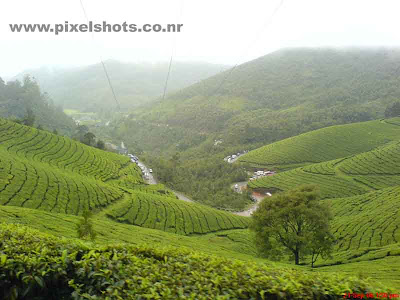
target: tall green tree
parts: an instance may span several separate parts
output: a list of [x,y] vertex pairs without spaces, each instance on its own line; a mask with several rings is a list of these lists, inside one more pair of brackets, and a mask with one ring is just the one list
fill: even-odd
[[307,255],[312,255],[312,266],[320,254],[325,257],[330,254],[333,246],[333,238],[330,232],[329,222],[332,217],[329,207],[319,201],[319,195],[315,186],[311,185],[307,185],[285,192],[279,193],[270,198],[266,198],[261,202],[259,207],[253,214],[250,228],[255,232],[257,246],[261,249],[268,255],[279,252],[288,253],[292,255],[296,265],[300,264],[300,259]]
[[96,137],[92,132],[88,132],[83,136],[82,141],[83,143],[90,146],[93,145],[94,142]]

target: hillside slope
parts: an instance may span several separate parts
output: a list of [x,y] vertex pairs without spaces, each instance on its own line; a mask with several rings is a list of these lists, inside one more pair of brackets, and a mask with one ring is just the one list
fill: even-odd
[[80,215],[86,209],[98,212],[115,204],[106,216],[120,222],[127,222],[133,225],[158,229],[184,235],[196,233],[201,234],[231,229],[247,228],[248,219],[223,212],[195,203],[186,203],[177,199],[171,192],[160,186],[148,187],[143,182],[139,168],[135,164],[131,163],[129,157],[123,156],[93,148],[67,138],[5,120],[0,120],[0,205],[5,205],[38,209],[76,215]]
[[71,135],[75,128],[75,123],[72,118],[68,117],[59,106],[56,106],[49,97],[45,90],[41,89],[36,81],[28,76],[24,76],[19,82],[18,80],[5,82],[0,78],[0,117],[7,118],[17,119],[21,121],[27,118],[28,112],[31,112],[30,120],[30,126],[41,127],[51,131],[56,130],[61,133]]
[[[89,209],[94,213],[93,222],[100,243],[119,242],[134,244],[148,243],[159,246],[174,245],[231,258],[262,263],[267,261],[253,257],[257,254],[251,233],[246,229],[250,220],[195,203],[189,203],[176,199],[170,191],[159,185],[150,186],[143,183],[138,169],[128,158],[89,147],[66,138],[4,120],[0,121],[0,222],[21,224],[33,227],[47,233],[70,238],[75,236],[82,211]],[[349,209],[357,222],[349,222],[344,228],[340,220],[342,213],[340,209],[346,204],[333,206],[336,216],[333,224],[342,245],[331,261],[316,263],[319,267],[332,265],[381,260],[389,256],[394,258],[398,256],[395,243],[399,240],[397,221],[391,225],[382,221],[373,226],[374,232],[368,232],[369,220],[377,218],[377,214],[386,219],[394,217],[391,212],[397,208],[395,200],[400,189],[396,188],[380,194],[372,194],[368,196],[369,204],[362,198],[351,198],[348,203],[354,210]],[[370,210],[378,204],[383,209],[367,217],[355,215],[362,209]],[[12,239],[10,246],[30,255],[32,249]],[[390,285],[395,282],[396,272],[385,266],[387,276],[383,278]],[[336,288],[344,288],[329,274],[325,280],[333,280],[333,284],[326,287],[332,292]],[[13,235],[23,232],[29,236],[28,230],[1,226],[0,232],[10,232],[9,228],[16,231]],[[300,288],[298,284],[293,285],[293,294],[300,298],[305,295],[294,287]],[[260,276],[265,276],[269,272],[261,266],[254,266],[260,268]],[[274,287],[279,290],[288,286],[279,281]],[[348,231],[355,226],[363,228],[353,233]],[[318,277],[310,273],[310,280],[315,283]],[[231,293],[241,293],[238,288],[232,287]],[[205,280],[206,276],[202,274],[198,279]],[[360,287],[357,283],[352,290],[356,290]],[[347,284],[352,284],[353,280],[347,279]],[[34,233],[38,241],[39,233]],[[132,246],[122,246],[124,250]],[[198,258],[205,254],[196,254]],[[153,251],[146,248],[146,253]],[[129,289],[123,288],[124,294]],[[7,252],[8,258],[13,256]],[[253,284],[249,289],[254,290]],[[366,290],[372,289],[367,285]],[[384,200],[385,205],[379,203]]]
[[[145,246],[135,247],[124,245],[112,245],[97,247],[83,245],[70,240],[64,240],[19,226],[0,225],[0,235],[2,242],[0,246],[1,258],[0,285],[0,297],[10,299],[14,295],[25,294],[28,298],[55,299],[86,297],[101,299],[140,299],[144,298],[161,299],[224,299],[230,298],[239,299],[277,298],[298,299],[329,299],[342,297],[343,293],[378,293],[383,287],[387,293],[394,292],[368,280],[363,280],[341,275],[310,273],[302,271],[231,260],[173,248],[162,249]],[[32,254],[38,252],[42,255],[40,260],[32,258]],[[20,273],[14,272],[17,267]]]
[[[94,111],[115,109],[116,106],[101,64],[97,64],[88,66],[70,69],[52,69],[44,67],[40,69],[27,70],[15,77],[20,78],[25,74],[29,74],[35,77],[41,85],[50,95],[57,104],[63,105],[64,108],[75,109],[82,111]],[[168,71],[168,63],[153,64],[147,63],[125,63],[113,60],[108,60],[104,62],[118,100],[123,108],[131,108],[162,95]],[[168,91],[174,91],[188,86],[196,82],[225,70],[227,66],[206,63],[186,62],[175,62],[172,66],[168,87]]]
[[[167,146],[172,151],[181,150],[184,142],[186,148],[195,147],[210,137],[223,140],[222,146],[258,146],[312,130],[332,125],[371,120],[382,117],[386,106],[400,97],[400,89],[396,83],[400,78],[400,49],[347,49],[343,50],[327,49],[288,49],[275,52],[243,64],[232,71],[228,70],[170,95],[166,100],[145,109],[133,112],[131,118],[117,128],[117,134],[128,136],[128,130],[136,129],[131,139],[143,143],[144,150],[160,150],[162,146]],[[150,141],[146,140],[148,130],[157,137]]]
[[[302,184],[315,184],[319,186],[323,198],[331,198],[351,196],[392,186],[399,185],[400,175],[400,138],[394,139],[396,135],[390,135],[397,132],[390,127],[385,138],[384,127],[377,121],[357,124],[359,128],[352,133],[353,141],[339,143],[343,140],[338,136],[338,142],[336,146],[325,145],[320,148],[315,147],[314,143],[308,139],[309,135],[315,138],[322,137],[325,130],[316,131],[307,135],[300,136],[294,141],[289,139],[278,143],[282,145],[282,152],[285,153],[285,146],[290,145],[295,158],[299,159],[297,163],[306,162],[305,157],[313,157],[316,151],[315,160],[324,159],[317,154],[322,152],[325,157],[330,158],[336,156],[337,159],[308,165],[262,178],[251,182],[249,187],[286,190]],[[373,134],[373,129],[380,129],[381,131],[374,142],[376,146],[372,150],[341,157],[346,151],[354,149],[353,145],[368,145],[368,138],[362,143],[362,131]],[[277,143],[262,148],[248,154],[252,157],[268,158],[273,151]],[[399,119],[390,119],[386,122],[395,122]],[[310,151],[301,151],[296,152],[297,149],[307,149]],[[363,130],[359,130],[363,124],[367,125]],[[332,127],[333,132],[338,128]],[[385,139],[388,143],[382,143]]]
[[342,125],[333,126],[309,132],[273,143],[254,150],[240,157],[238,161],[256,166],[265,166],[279,168],[286,168],[292,165],[302,165],[326,161],[348,156],[368,151],[385,144],[391,141],[400,139],[400,126],[396,124],[400,119],[396,118],[388,120],[379,120]]

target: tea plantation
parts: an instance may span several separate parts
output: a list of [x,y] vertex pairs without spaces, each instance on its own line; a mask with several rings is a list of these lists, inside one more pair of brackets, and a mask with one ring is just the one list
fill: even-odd
[[[367,122],[370,132],[375,125],[388,131],[388,141],[382,136],[365,143],[371,148],[389,142],[383,146],[361,155],[356,145],[348,145],[345,157],[333,157],[343,152],[321,154],[320,159],[327,157],[331,160],[308,165],[251,182],[251,187],[285,190],[304,183],[319,184],[324,201],[331,203],[335,215],[332,224],[337,241],[334,257],[327,261],[317,260],[316,267],[324,273],[310,272],[309,266],[298,266],[271,262],[259,257],[252,235],[247,227],[252,220],[196,203],[182,201],[162,185],[147,185],[142,179],[140,170],[126,157],[89,147],[65,137],[0,119],[0,299],[135,299],[334,299],[348,292],[359,293],[396,292],[398,270],[391,269],[387,264],[388,259],[398,259],[400,237],[399,224],[399,187],[382,188],[397,184],[400,173],[397,164],[398,143],[395,139],[399,125],[379,121]],[[92,223],[97,234],[96,243],[76,241],[76,228],[85,209],[93,212]],[[377,275],[370,270],[365,271],[373,280],[358,279],[334,273],[342,265],[344,273],[351,273],[349,265],[370,263],[378,264],[381,260],[382,271]],[[376,282],[378,278],[384,280],[385,287]]]
[[330,299],[342,297],[343,293],[377,293],[383,290],[394,293],[394,291],[379,285],[369,280],[363,280],[341,275],[312,273],[296,269],[282,268],[226,259],[197,252],[174,248],[157,248],[146,246],[110,245],[104,246],[90,246],[69,240],[56,238],[25,227],[13,225],[0,225],[1,246],[0,251],[0,289],[2,298],[69,299],[67,298],[106,299]]
[[280,169],[286,169],[294,166],[298,166],[331,160],[352,155],[371,150],[379,146],[400,138],[399,118],[387,120],[377,120],[366,122],[334,126],[313,131],[296,136],[273,143],[252,151],[238,158],[240,162],[254,166],[274,167]]
[[158,229],[180,234],[204,233],[230,229],[246,228],[248,224],[248,219],[210,208],[203,205],[183,203],[162,186],[150,186],[144,185],[139,168],[127,157],[89,147],[73,140],[44,131],[17,124],[9,121],[0,119],[0,204],[6,206],[14,206],[38,209],[52,212],[79,215],[86,209],[99,212],[113,203],[118,202],[119,206],[114,208],[107,216],[134,225]]

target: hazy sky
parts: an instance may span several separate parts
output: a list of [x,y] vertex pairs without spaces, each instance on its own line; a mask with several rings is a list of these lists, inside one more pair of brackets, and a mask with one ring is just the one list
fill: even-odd
[[265,28],[265,24],[281,0],[204,0],[200,1],[178,0],[148,0],[144,1],[128,0],[82,0],[90,20],[96,22],[145,24],[146,23],[183,23],[182,33],[95,33],[93,41],[91,33],[62,33],[57,36],[50,33],[12,33],[9,28],[10,23],[81,23],[87,23],[78,0],[15,0],[2,2],[0,8],[0,76],[11,76],[25,69],[48,65],[76,66],[100,62],[100,56],[104,59],[110,58],[125,61],[168,61],[171,54],[175,38],[175,60],[205,61],[216,63],[233,64],[250,60],[280,48],[300,46],[312,47],[319,46],[400,46],[400,19],[398,15],[400,11],[400,0],[286,0],[272,20],[271,24]]

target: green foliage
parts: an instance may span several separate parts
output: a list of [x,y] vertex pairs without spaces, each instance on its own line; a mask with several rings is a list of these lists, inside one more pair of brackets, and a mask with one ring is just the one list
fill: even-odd
[[397,200],[400,199],[400,186],[380,190],[357,196],[345,198],[329,199],[335,217],[332,223],[332,229],[338,241],[335,251],[348,251],[352,252],[360,250],[364,248],[376,248],[400,242],[400,202]]
[[[400,177],[400,140],[390,141],[388,137],[388,142],[369,151],[330,161],[315,164],[311,164],[275,175],[251,182],[249,186],[253,188],[262,188],[286,190],[301,184],[312,183],[318,185],[321,191],[322,198],[331,198],[351,196],[365,193],[375,190],[398,185]],[[349,149],[356,141],[353,143],[339,144],[325,152],[328,157],[341,152],[335,149]],[[305,142],[301,146],[306,148],[309,147],[309,143]],[[399,119],[391,119],[384,122],[395,122]],[[305,140],[299,139],[300,144]],[[388,124],[392,126],[398,125]]]
[[250,227],[256,234],[258,246],[266,251],[275,250],[278,244],[292,254],[297,266],[300,262],[300,258],[305,255],[311,253],[312,255],[312,265],[320,254],[324,256],[329,256],[333,243],[333,238],[330,233],[329,222],[331,218],[331,213],[328,207],[318,202],[318,195],[315,186],[303,186],[296,189],[283,193],[279,193],[270,198],[265,198],[252,216],[252,222]]
[[82,219],[76,227],[78,238],[83,239],[89,237],[93,242],[96,238],[97,234],[95,230],[93,225],[92,220],[93,215],[91,211],[85,209],[82,215]]
[[116,221],[144,227],[156,229],[183,235],[202,234],[231,229],[238,229],[247,228],[249,223],[249,218],[241,217],[229,213],[210,208],[206,206],[195,203],[186,202],[159,193],[139,192],[135,192],[128,198],[119,202],[106,210],[106,216]]
[[109,216],[121,222],[185,235],[215,232],[230,229],[247,228],[248,219],[197,204],[184,202],[176,199],[175,195],[160,185],[150,186],[144,185],[139,168],[126,157],[92,148],[66,138],[13,123],[9,121],[0,120],[0,204],[40,209],[52,212],[61,212],[67,214],[80,215],[84,214],[84,223],[78,226],[84,236],[90,228],[85,210],[99,210],[117,203],[107,211]]
[[327,275],[284,268],[277,268],[236,261],[173,248],[157,249],[146,246],[135,247],[127,245],[106,246],[91,248],[70,240],[64,240],[19,226],[11,225],[0,225],[1,242],[0,247],[0,288],[3,299],[27,298],[44,299],[88,298],[93,299],[219,299],[266,299],[270,298],[311,299],[328,299],[339,297],[347,292],[372,293],[391,290],[370,281],[339,275]]
[[203,159],[196,158],[188,160],[181,158],[176,154],[168,160],[157,158],[147,158],[146,162],[153,167],[156,178],[165,183],[173,189],[189,195],[196,201],[213,207],[225,209],[242,210],[250,203],[249,197],[245,194],[234,193],[230,187],[233,182],[246,181],[247,175],[243,168],[239,166],[231,164],[227,164],[220,156]]
[[[106,181],[119,179],[122,171],[129,164],[129,158],[88,147],[65,137],[54,135],[46,131],[42,131],[0,119],[0,151],[1,155],[0,168],[0,204],[42,209],[53,212],[63,212],[69,214],[80,214],[85,206],[91,209],[105,207],[123,196],[123,192],[119,187],[105,183]],[[136,166],[136,172],[130,175],[137,183],[142,182],[140,174]]]
[[59,107],[56,107],[46,93],[42,93],[36,81],[29,76],[25,76],[23,79],[23,85],[19,80],[9,82],[0,88],[0,117],[14,119],[19,119],[24,124],[28,126],[33,126],[35,122],[41,125],[45,129],[56,128],[61,132],[65,134],[70,134],[73,132],[75,125],[74,121],[66,115],[64,113]]
[[94,144],[95,138],[96,137],[92,132],[89,132],[85,133],[81,140],[81,142],[89,146],[92,146]]
[[[226,71],[170,95],[163,101],[154,102],[114,121],[110,127],[100,129],[106,134],[123,141],[132,149],[145,152],[148,156],[167,160],[178,151],[182,165],[189,169],[191,161],[206,165],[210,158],[221,159],[225,156],[245,150],[249,150],[306,132],[328,126],[373,120],[384,116],[384,106],[400,98],[400,89],[396,83],[398,79],[395,67],[399,62],[398,52],[381,49],[364,50],[360,49],[337,50],[331,49],[296,49],[278,51],[237,67],[228,77]],[[396,126],[386,124],[376,127],[377,121],[368,128],[361,130],[360,134],[353,132],[348,135],[345,128],[327,130],[327,137],[308,136],[314,141],[312,149],[300,145],[291,151],[290,143],[280,145],[259,155],[242,156],[244,161],[259,165],[277,166],[286,168],[335,159],[369,150],[399,136],[399,131]],[[174,178],[166,172],[166,178],[183,187],[185,193],[199,201],[216,206],[221,204],[211,204],[224,197],[223,207],[241,208],[246,204],[245,200],[236,198],[235,205],[229,205],[227,193],[231,182],[218,187],[225,192],[214,199],[205,195],[207,190],[199,191],[203,185],[215,192],[212,188],[215,178],[212,174],[203,176],[200,188],[194,184],[199,178],[196,169],[193,173],[184,169]],[[339,144],[345,143],[350,146],[337,150],[335,137]],[[222,140],[221,144],[213,146],[214,140]],[[183,180],[188,184],[178,184]],[[174,166],[165,169],[173,170]]]

